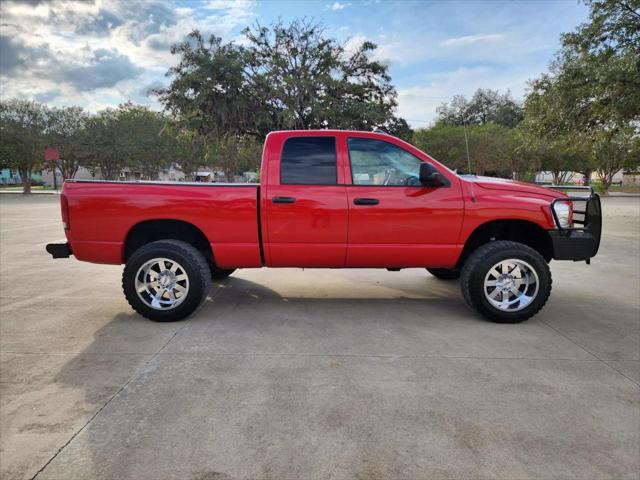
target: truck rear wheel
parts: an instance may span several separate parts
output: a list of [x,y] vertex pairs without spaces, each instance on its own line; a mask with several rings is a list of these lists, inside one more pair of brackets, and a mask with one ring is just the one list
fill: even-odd
[[469,256],[462,270],[461,279],[461,289],[467,303],[487,318],[497,323],[516,323],[521,322],[533,316],[541,310],[550,296],[552,280],[549,267],[543,256],[526,245],[510,241],[495,241],[480,247]]
[[430,268],[427,268],[428,272],[432,275],[441,280],[454,280],[460,278],[460,270],[456,269],[431,268]]
[[180,320],[192,313],[200,304],[209,291],[211,273],[206,260],[200,251],[188,243],[176,240],[162,240],[147,244],[134,252],[125,265],[122,280],[124,294],[132,308],[141,315],[149,319],[160,322],[168,322]]

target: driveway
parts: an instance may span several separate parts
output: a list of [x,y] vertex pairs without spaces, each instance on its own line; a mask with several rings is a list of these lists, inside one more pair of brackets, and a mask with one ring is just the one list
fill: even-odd
[[212,288],[208,301],[187,321],[159,325],[135,315],[124,300],[120,285],[121,267],[50,259],[43,245],[63,238],[57,196],[4,196],[0,196],[0,477],[7,479],[176,479],[211,480],[252,479],[508,479],[531,478],[638,479],[640,459],[640,198],[604,198],[604,234],[600,253],[591,264],[553,261],[554,291],[544,311],[520,325],[496,325],[483,320],[465,305],[456,282],[442,282],[420,268],[393,272],[373,270],[241,270]]

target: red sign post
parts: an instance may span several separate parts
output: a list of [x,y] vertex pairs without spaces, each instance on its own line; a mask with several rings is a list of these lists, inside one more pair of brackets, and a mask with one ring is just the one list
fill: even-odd
[[54,162],[59,160],[59,152],[57,148],[53,147],[48,147],[46,148],[45,149],[44,156],[44,160],[46,161],[50,161]]

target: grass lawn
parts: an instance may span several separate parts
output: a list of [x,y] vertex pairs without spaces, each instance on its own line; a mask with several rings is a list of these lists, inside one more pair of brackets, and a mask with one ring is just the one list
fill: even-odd
[[609,192],[613,192],[632,193],[636,194],[640,193],[640,185],[624,185],[621,187],[618,185],[613,185],[609,188]]
[[[1,189],[8,191],[12,191],[14,190],[18,191],[22,191],[24,186],[20,185],[2,185],[0,188]],[[38,190],[54,190],[53,187],[40,185],[35,185],[31,187],[31,191]]]

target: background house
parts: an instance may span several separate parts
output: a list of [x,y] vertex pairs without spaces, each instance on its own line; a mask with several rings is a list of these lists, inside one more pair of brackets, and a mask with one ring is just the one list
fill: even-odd
[[[0,170],[0,185],[18,185],[22,183],[22,180],[20,174],[17,170],[6,168]],[[43,171],[39,171],[32,173],[31,177],[34,185],[42,184],[43,180]]]

